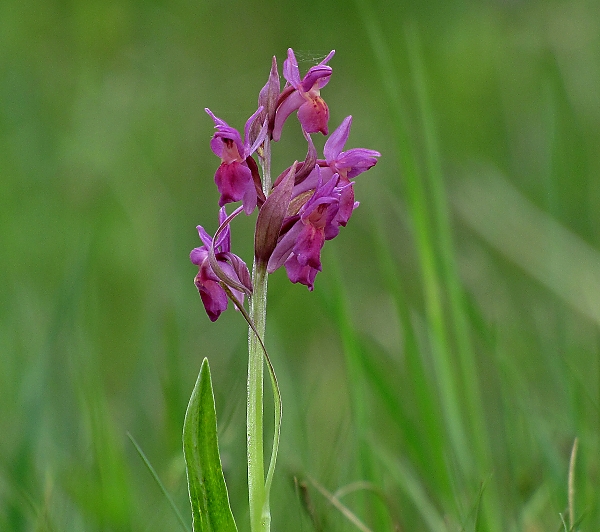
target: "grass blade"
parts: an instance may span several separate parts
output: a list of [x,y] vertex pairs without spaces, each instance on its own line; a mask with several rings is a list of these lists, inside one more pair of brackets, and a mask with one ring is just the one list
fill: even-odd
[[143,451],[140,446],[131,434],[127,431],[127,435],[152,476],[156,482],[172,508],[182,528],[186,532],[191,532],[191,530],[184,520],[182,515],[168,491],[160,479],[156,471]]

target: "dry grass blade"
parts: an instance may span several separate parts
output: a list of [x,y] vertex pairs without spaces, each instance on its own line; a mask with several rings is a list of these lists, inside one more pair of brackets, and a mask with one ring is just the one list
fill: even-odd
[[575,522],[574,502],[575,496],[575,489],[574,485],[575,479],[575,468],[578,446],[578,436],[574,440],[573,446],[571,451],[568,475],[568,501],[569,523],[569,530],[574,530]]
[[313,478],[307,477],[310,482],[335,508],[339,510],[342,515],[363,532],[372,532],[353,512],[344,505],[341,502],[335,495],[331,493]]

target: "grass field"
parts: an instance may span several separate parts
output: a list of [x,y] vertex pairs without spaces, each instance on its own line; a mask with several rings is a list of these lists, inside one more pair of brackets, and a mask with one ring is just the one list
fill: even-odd
[[[210,358],[225,476],[240,532],[249,530],[245,454],[247,329],[240,314],[229,310],[214,325],[207,318],[192,280],[198,269],[188,261],[189,250],[199,245],[196,224],[215,232],[217,192],[212,178],[219,162],[208,146],[214,128],[205,106],[240,130],[256,106],[257,93],[266,81],[273,54],[282,63],[288,47],[294,47],[303,73],[336,48],[331,81],[321,92],[331,108],[331,128],[352,113],[355,122],[347,147],[367,147],[383,153],[377,166],[357,179],[355,193],[361,205],[339,237],[327,244],[314,292],[290,283],[282,270],[270,276],[267,344],[280,381],[284,409],[280,451],[271,501],[274,531],[433,531],[547,532],[600,530],[600,12],[592,0],[509,2],[381,1],[242,2],[101,0],[71,2],[4,0],[0,8],[0,531],[181,531],[177,517],[128,438],[128,432],[144,451],[187,522],[191,522],[181,442],[184,412],[204,356]],[[274,175],[306,153],[299,129],[288,126],[287,139],[274,146]],[[235,252],[251,263],[254,218],[235,220],[232,237]]]

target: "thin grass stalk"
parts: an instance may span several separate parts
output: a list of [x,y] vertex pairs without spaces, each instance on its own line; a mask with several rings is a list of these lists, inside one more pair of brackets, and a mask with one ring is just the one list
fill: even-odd
[[[464,304],[464,299],[461,283],[457,272],[448,203],[444,187],[440,153],[436,135],[433,113],[429,100],[418,34],[416,25],[410,24],[406,31],[411,69],[424,134],[426,155],[425,160],[427,170],[425,176],[432,198],[434,230],[437,237],[435,241],[441,267],[441,280],[447,292],[450,311],[450,319],[456,343],[461,377],[457,383],[465,393],[465,410],[471,425],[471,439],[476,455],[478,480],[488,476],[492,471],[489,440],[484,414],[477,370],[476,358],[472,346]],[[486,495],[483,499],[490,530],[500,530],[499,512],[496,506],[497,498],[493,483],[489,483]]]
[[443,441],[443,429],[436,410],[434,384],[427,376],[423,358],[421,357],[418,343],[411,319],[410,309],[406,300],[401,278],[397,273],[395,264],[390,252],[390,247],[386,241],[383,221],[379,221],[373,232],[375,239],[375,249],[377,256],[377,263],[381,270],[389,291],[393,296],[402,331],[403,345],[403,354],[406,361],[406,374],[409,378],[420,427],[424,430],[418,435],[423,439],[429,442],[435,442],[424,446],[420,441],[415,442],[423,455],[420,465],[428,471],[430,477],[435,479],[437,486],[437,491],[449,497],[451,493],[451,483],[445,463],[444,453],[434,443]]
[[458,384],[450,351],[449,337],[442,306],[442,286],[436,261],[435,248],[435,235],[429,215],[429,204],[423,180],[418,169],[414,147],[407,130],[407,117],[399,92],[399,83],[389,49],[382,36],[379,28],[370,9],[363,0],[355,0],[365,23],[388,98],[392,103],[392,110],[398,142],[398,153],[406,185],[405,189],[414,229],[423,280],[426,316],[429,327],[431,347],[434,354],[433,361],[439,389],[440,399],[453,452],[458,462],[461,471],[467,475],[472,469],[472,462],[458,394]]
[[[377,482],[378,477],[371,445],[367,442],[367,436],[370,431],[370,418],[368,394],[365,378],[365,371],[362,360],[363,354],[360,344],[351,321],[347,298],[343,287],[340,281],[339,266],[333,256],[328,261],[338,273],[333,276],[333,283],[334,293],[332,311],[339,332],[346,364],[346,370],[351,403],[352,421],[357,443],[357,474],[359,479]],[[371,515],[377,530],[385,530],[390,528],[390,521],[388,513],[381,505],[371,505],[361,496],[357,505],[357,512],[361,515]]]

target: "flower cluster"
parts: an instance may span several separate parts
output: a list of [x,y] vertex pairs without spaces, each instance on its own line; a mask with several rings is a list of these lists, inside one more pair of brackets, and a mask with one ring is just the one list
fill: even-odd
[[[327,64],[334,54],[333,50],[321,63],[310,68],[302,79],[294,53],[290,48],[282,69],[286,83],[282,91],[274,57],[269,79],[259,94],[257,111],[246,122],[243,139],[238,131],[206,109],[215,124],[216,131],[210,142],[211,150],[220,158],[221,163],[215,174],[215,181],[220,195],[219,228],[213,238],[199,225],[198,229],[203,246],[191,251],[190,260],[200,268],[195,281],[209,318],[214,322],[227,307],[229,297],[241,304],[245,295],[253,293],[249,271],[243,260],[230,251],[230,221],[242,211],[249,216],[258,208],[255,236],[255,264],[271,274],[283,265],[290,280],[313,289],[316,275],[322,268],[320,254],[325,241],[334,238],[347,223],[358,204],[355,200],[352,179],[375,165],[380,154],[373,150],[358,148],[343,151],[350,132],[352,117],[348,116],[324,143],[323,159],[319,159],[310,135],[318,132],[328,136],[329,109],[319,92],[330,80],[332,69]],[[280,140],[284,124],[295,110],[308,145],[305,161],[296,162],[284,171],[272,185],[263,183],[254,154],[258,156],[262,168],[270,167],[270,150],[265,149],[270,142]],[[241,205],[230,215],[226,214],[225,205],[241,201]]]

